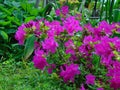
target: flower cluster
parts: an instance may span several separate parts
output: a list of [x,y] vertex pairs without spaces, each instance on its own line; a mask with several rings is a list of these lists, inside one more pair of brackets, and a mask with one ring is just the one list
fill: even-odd
[[[33,61],[35,67],[41,70],[47,70],[49,74],[52,74],[52,72],[56,72],[59,76],[63,78],[64,82],[68,82],[70,81],[75,84],[75,77],[78,76],[77,78],[81,78],[78,80],[83,80],[83,82],[79,81],[81,86],[80,90],[86,90],[86,85],[90,86],[89,85],[93,86],[96,85],[97,89],[98,90],[104,90],[105,86],[104,86],[97,82],[100,82],[108,85],[112,88],[116,89],[120,88],[120,57],[120,38],[116,37],[115,33],[119,34],[120,32],[120,25],[119,23],[115,23],[109,24],[109,23],[105,21],[101,21],[96,27],[92,27],[90,23],[83,26],[83,28],[80,24],[80,23],[79,19],[78,21],[76,16],[66,15],[70,12],[68,6],[64,6],[60,9],[56,9],[56,14],[57,16],[61,16],[61,14],[63,19],[59,21],[55,20],[51,22],[44,19],[42,19],[38,21],[31,21],[26,24],[22,24],[18,29],[15,35],[16,40],[20,43],[18,44],[23,45],[25,40],[27,36],[33,34],[37,38],[35,42]],[[104,68],[106,75],[107,78],[108,76],[108,80],[106,82],[105,80],[101,81],[98,79],[100,79],[99,74],[103,72],[98,70],[102,67],[102,69],[104,66]],[[99,62],[99,69],[98,69],[94,70],[94,67],[97,67],[92,63],[94,62],[93,57],[95,55],[99,57],[101,61],[97,60],[96,59],[95,65],[97,61],[98,64]],[[80,76],[80,75],[84,75],[85,76]],[[85,69],[84,71],[81,69]],[[97,74],[98,72],[98,76],[96,76]]]
[[33,58],[33,62],[35,67],[39,69],[43,70],[45,66],[49,65],[48,64],[44,55],[45,54],[43,50],[37,49],[35,52],[35,56]]
[[61,7],[61,9],[58,9],[55,11],[57,16],[61,16],[60,15],[63,17],[67,17],[65,16],[69,13],[69,9],[68,6],[65,6]]
[[75,75],[79,75],[80,74],[79,67],[77,64],[70,64],[72,65],[67,66],[69,65],[65,65],[61,66],[61,71],[60,76],[63,77],[65,82],[69,81],[67,80],[72,80],[70,81],[74,82],[74,79]]

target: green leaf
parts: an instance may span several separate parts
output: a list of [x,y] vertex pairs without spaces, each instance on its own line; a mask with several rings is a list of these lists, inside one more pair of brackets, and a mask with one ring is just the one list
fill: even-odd
[[49,21],[53,21],[53,17],[49,15],[46,15],[45,18]]
[[11,21],[8,21],[0,20],[0,26],[6,26],[10,25]]
[[23,58],[25,60],[27,60],[33,52],[34,50],[34,42],[36,39],[37,38],[33,35],[30,35],[27,39],[25,45],[24,53]]
[[120,22],[120,10],[118,9],[114,9],[113,12],[113,21],[116,22]]
[[6,32],[2,31],[0,31],[0,37],[1,35],[3,39],[7,42],[8,42],[8,36]]
[[11,15],[12,14],[9,10],[4,7],[0,5],[0,11],[2,11],[6,13],[7,15]]
[[100,61],[100,57],[94,54],[93,57],[92,64],[97,68],[98,68]]
[[35,8],[31,10],[30,14],[36,16],[38,15],[38,9],[35,9]]
[[35,16],[30,16],[32,17],[26,17],[25,19],[25,23],[29,22],[31,20],[35,19]]

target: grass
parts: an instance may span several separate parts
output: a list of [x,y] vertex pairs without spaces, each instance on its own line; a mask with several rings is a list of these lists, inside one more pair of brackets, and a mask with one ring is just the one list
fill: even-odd
[[71,86],[67,86],[67,85],[63,83],[62,79],[61,79],[54,73],[51,75],[47,74],[46,72],[42,72],[39,70],[34,68],[33,63],[27,63],[27,67],[26,68],[24,64],[22,63],[24,62],[19,62],[15,63],[13,58],[13,60],[9,61],[7,61],[3,63],[0,64],[0,90],[76,90]]

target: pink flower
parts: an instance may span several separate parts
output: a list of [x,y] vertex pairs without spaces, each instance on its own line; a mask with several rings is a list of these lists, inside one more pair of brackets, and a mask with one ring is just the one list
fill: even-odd
[[112,54],[112,50],[110,44],[109,45],[110,41],[110,38],[108,37],[102,37],[100,43],[96,44],[95,46],[95,50],[96,54],[100,55],[101,56],[110,56],[108,55]]
[[72,36],[75,35],[73,34],[79,31],[82,31],[82,27],[80,25],[79,21],[74,18],[76,17],[72,16],[69,16],[68,19],[67,17],[65,21],[64,19],[63,26],[71,37]]
[[40,47],[40,43],[36,41],[34,43],[34,48],[36,49]]
[[69,7],[67,6],[63,6],[61,9],[62,14],[65,15],[69,13]]
[[113,25],[107,24],[109,23],[105,21],[101,21],[99,24],[99,27],[103,33],[104,31],[106,35],[111,35],[112,33],[113,28],[114,29]]
[[97,39],[92,37],[92,35],[88,35],[90,36],[85,36],[83,42],[85,44],[89,44],[93,43],[97,41]]
[[109,68],[108,66],[108,71],[107,76],[111,77],[110,81],[109,79],[110,85],[111,86],[109,87],[114,88],[114,90],[116,90],[120,88],[120,62],[116,61],[114,61],[112,65],[112,68],[111,65]]
[[20,45],[23,45],[24,43],[25,38],[26,34],[25,29],[24,31],[25,27],[25,24],[23,24],[19,27],[18,28],[18,29],[15,35],[15,39],[18,40]]
[[85,90],[84,85],[82,83],[80,90]]
[[70,54],[74,55],[75,53],[74,49],[70,48],[67,48],[65,52],[67,53],[65,54]]
[[48,72],[50,75],[55,67],[56,69],[56,65],[54,64],[49,64],[48,71]]
[[74,47],[74,45],[73,40],[69,39],[68,41],[64,43],[64,46],[67,47]]
[[75,50],[73,49],[75,46],[72,40],[71,39],[69,40],[68,41],[64,43],[64,46],[67,48],[65,52],[67,53],[65,54],[70,54],[74,55],[75,54]]
[[113,88],[115,89],[113,90],[118,90],[116,89],[120,88],[120,76],[115,76],[117,77],[113,77],[110,81],[110,87]]
[[43,49],[44,49],[52,53],[56,53],[55,52],[58,46],[58,44],[54,39],[53,37],[49,37],[51,38],[47,38],[43,41],[45,42],[42,42],[42,45]]
[[56,16],[60,16],[60,12],[61,14],[60,9],[56,9],[58,10],[55,10]]
[[56,35],[60,35],[61,32],[64,32],[64,28],[59,24],[61,23],[57,21],[54,21],[47,23],[48,28],[49,26],[49,30],[47,32],[48,37],[54,37]]
[[95,82],[95,76],[91,74],[87,74],[89,75],[86,75],[86,84],[90,84],[94,85],[95,84],[94,80]]
[[69,80],[73,82],[74,82],[74,79],[75,75],[81,74],[80,73],[79,66],[76,64],[71,64],[68,66],[69,65],[65,65],[61,66],[61,70],[62,70],[60,74],[61,77],[63,77],[65,83],[66,82]]
[[35,51],[35,54],[33,58],[33,62],[35,67],[39,69],[43,70],[45,66],[49,65],[48,64],[45,57],[44,56],[44,51],[43,50],[39,50],[39,49]]
[[74,55],[70,55],[72,56],[68,59],[71,61],[76,61],[78,58]]
[[97,88],[97,90],[104,90],[104,88]]

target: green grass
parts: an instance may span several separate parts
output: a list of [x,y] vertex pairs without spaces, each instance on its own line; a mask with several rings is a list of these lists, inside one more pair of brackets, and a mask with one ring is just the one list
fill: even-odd
[[32,63],[27,63],[27,66],[24,65],[23,62],[19,62],[15,63],[16,62],[11,62],[7,61],[7,63],[5,62],[1,64],[0,65],[0,90],[76,90],[71,86],[69,86],[63,83],[62,79],[58,78],[60,77],[58,76],[54,73],[51,75],[50,75],[45,72],[43,72],[37,69],[35,69]]

